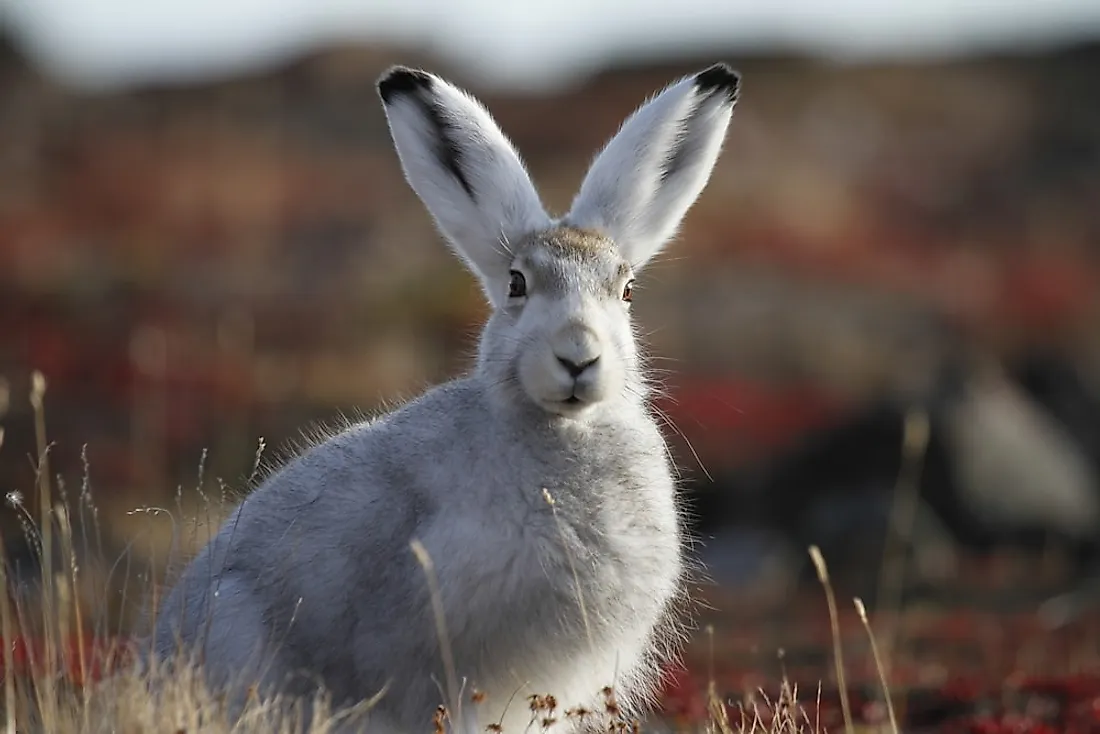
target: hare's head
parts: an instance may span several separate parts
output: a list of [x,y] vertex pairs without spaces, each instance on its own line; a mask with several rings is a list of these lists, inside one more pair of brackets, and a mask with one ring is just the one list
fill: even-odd
[[479,368],[499,396],[528,401],[553,414],[576,417],[617,400],[640,400],[645,390],[629,314],[634,277],[674,234],[683,216],[702,190],[717,159],[738,93],[739,76],[721,63],[671,85],[631,115],[593,163],[567,215],[555,220],[547,214],[518,154],[482,105],[464,92],[433,75],[400,67],[387,71],[378,85],[394,142],[408,182],[427,207],[447,240],[481,281],[493,310],[481,342]]

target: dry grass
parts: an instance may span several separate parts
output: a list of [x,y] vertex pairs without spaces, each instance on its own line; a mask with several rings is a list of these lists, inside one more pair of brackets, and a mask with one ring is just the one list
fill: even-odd
[[[2,718],[5,732],[45,732],[65,734],[164,732],[227,732],[308,732],[315,734],[336,731],[362,713],[362,706],[336,713],[322,692],[306,706],[300,701],[252,696],[239,716],[232,720],[225,701],[205,687],[197,668],[183,659],[141,666],[133,648],[117,633],[106,614],[85,614],[89,572],[77,559],[89,560],[97,552],[87,530],[98,522],[98,514],[88,490],[87,463],[81,493],[73,505],[60,478],[51,481],[44,411],[46,380],[37,372],[33,375],[30,401],[35,413],[36,477],[41,517],[36,518],[25,506],[21,493],[9,492],[7,502],[18,515],[41,572],[33,584],[11,578],[7,560],[0,566],[0,631],[3,641],[3,681]],[[0,385],[0,420],[5,416],[9,398],[5,384]],[[104,599],[108,590],[100,588],[91,598]],[[75,532],[73,518],[79,516],[82,533]]]
[[236,723],[231,720],[225,704],[205,688],[194,668],[186,667],[179,673],[169,676],[156,673],[142,673],[135,667],[129,667],[85,689],[45,685],[53,694],[47,697],[37,690],[44,687],[43,676],[35,675],[24,685],[19,687],[14,701],[6,705],[16,707],[14,731],[38,731],[62,734],[135,734],[149,732],[208,732],[212,734],[256,732],[307,732],[319,734],[336,731],[338,725],[348,717],[333,716],[326,700],[320,697],[310,713],[304,713],[299,703],[276,699],[252,700]]

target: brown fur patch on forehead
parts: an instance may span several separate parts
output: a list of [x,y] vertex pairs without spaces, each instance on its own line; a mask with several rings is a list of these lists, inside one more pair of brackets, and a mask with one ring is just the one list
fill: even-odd
[[614,246],[611,240],[596,231],[572,227],[564,226],[530,235],[520,248],[537,244],[546,247],[561,256],[588,256],[607,253],[613,250]]

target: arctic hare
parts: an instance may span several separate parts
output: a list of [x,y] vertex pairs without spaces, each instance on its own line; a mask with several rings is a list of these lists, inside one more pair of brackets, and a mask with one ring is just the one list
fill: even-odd
[[[310,448],[269,477],[237,507],[209,545],[191,562],[160,607],[155,629],[157,654],[168,657],[180,644],[198,654],[213,686],[260,685],[302,695],[323,686],[337,703],[355,702],[386,689],[369,715],[374,731],[425,732],[438,705],[452,702],[455,684],[483,695],[476,717],[518,734],[532,721],[527,695],[553,694],[557,703],[555,729],[575,729],[577,717],[563,714],[569,708],[603,709],[601,689],[611,684],[622,709],[638,713],[655,692],[660,665],[676,648],[675,602],[683,595],[684,541],[667,447],[647,404],[647,380],[630,321],[634,276],[668,241],[707,181],[719,154],[738,94],[740,75],[721,63],[673,83],[633,113],[594,161],[567,215],[556,220],[547,214],[519,156],[484,107],[465,92],[427,72],[395,66],[377,84],[404,175],[452,247],[479,279],[492,308],[471,374],[439,386],[387,414],[352,426]],[[411,547],[415,540],[430,561],[431,576]]]

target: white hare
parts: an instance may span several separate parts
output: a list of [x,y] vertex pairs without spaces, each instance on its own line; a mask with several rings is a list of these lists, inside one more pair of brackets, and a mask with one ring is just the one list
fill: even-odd
[[[181,643],[197,653],[213,686],[277,686],[286,693],[307,694],[322,686],[341,704],[368,698],[386,688],[369,715],[374,731],[424,732],[454,684],[485,694],[476,717],[518,734],[530,724],[529,694],[553,694],[557,702],[555,729],[573,729],[578,718],[564,715],[568,708],[602,709],[601,688],[612,684],[621,708],[639,713],[655,691],[660,665],[677,647],[676,602],[684,595],[684,541],[667,447],[647,404],[647,380],[630,321],[634,275],[670,238],[705,185],[719,154],[738,94],[739,75],[722,63],[675,82],[636,111],[595,159],[567,215],[556,220],[547,215],[516,151],[479,102],[433,74],[401,67],[391,68],[377,84],[404,174],[450,244],[480,280],[492,307],[472,373],[432,389],[392,412],[348,428],[311,448],[278,470],[244,500],[160,605],[154,649],[166,657]],[[410,546],[417,539],[430,559],[448,643],[441,646],[428,576]]]

